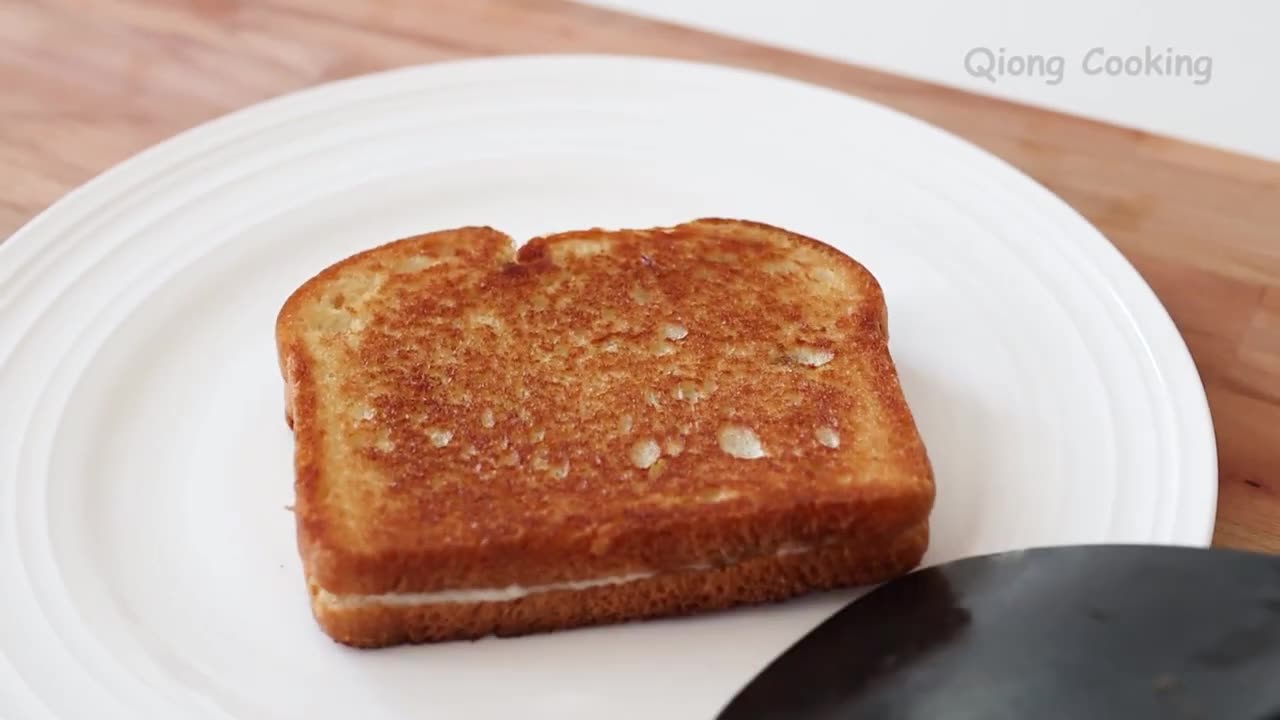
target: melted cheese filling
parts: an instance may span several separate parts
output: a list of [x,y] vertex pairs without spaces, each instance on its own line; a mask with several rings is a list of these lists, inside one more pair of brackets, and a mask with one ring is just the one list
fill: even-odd
[[[389,606],[398,607],[456,603],[507,602],[540,593],[562,591],[579,591],[599,587],[627,584],[657,577],[663,573],[651,572],[637,572],[631,573],[527,586],[513,584],[504,587],[446,590],[426,592],[392,593],[361,595],[338,595],[321,588],[317,590],[317,597],[327,605],[342,608],[356,608],[372,606]],[[810,551],[809,545],[787,544],[778,549],[775,555],[780,557]],[[704,572],[713,568],[708,563],[686,566],[683,572]]]

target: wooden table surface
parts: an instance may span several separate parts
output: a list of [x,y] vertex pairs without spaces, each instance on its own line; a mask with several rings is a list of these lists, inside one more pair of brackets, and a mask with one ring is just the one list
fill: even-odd
[[0,237],[6,237],[68,190],[136,152],[195,124],[283,92],[375,70],[465,56],[587,51],[689,58],[770,71],[849,92],[906,111],[983,146],[1034,177],[1084,214],[1118,246],[1153,287],[1183,332],[1205,382],[1218,438],[1221,488],[1215,544],[1280,552],[1280,165],[939,87],[874,71],[556,0],[379,0],[368,2],[345,0],[0,0]]

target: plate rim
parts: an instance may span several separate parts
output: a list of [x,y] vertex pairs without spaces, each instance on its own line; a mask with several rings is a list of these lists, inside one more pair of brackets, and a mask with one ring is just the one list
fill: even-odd
[[[563,53],[468,58],[405,66],[314,85],[260,101],[193,126],[140,150],[72,189],[25,222],[0,245],[0,314],[18,296],[6,292],[4,278],[25,279],[24,253],[40,249],[50,234],[44,230],[70,208],[72,222],[85,215],[80,206],[70,204],[111,190],[119,175],[141,168],[143,178],[154,176],[156,157],[166,164],[166,153],[181,152],[190,140],[246,117],[271,114],[296,99],[343,93],[342,85],[361,85],[370,81],[395,83],[395,77],[447,71],[456,66],[517,66],[529,62],[579,62],[606,61],[733,73],[748,79],[839,97],[841,101],[887,116],[917,132],[926,132],[967,154],[958,155],[959,160],[982,159],[972,167],[1017,183],[1028,195],[1026,206],[1055,211],[1047,217],[1062,223],[1070,244],[1084,245],[1083,262],[1098,275],[1099,287],[1115,292],[1119,307],[1151,358],[1142,375],[1159,375],[1154,397],[1167,400],[1172,455],[1186,469],[1177,474],[1204,508],[1177,499],[1168,539],[1150,540],[1146,544],[1173,544],[1205,547],[1211,544],[1216,521],[1219,487],[1216,437],[1203,381],[1184,339],[1168,310],[1142,275],[1098,228],[1060,197],[1012,164],[966,139],[902,111],[827,86],[761,71],[714,63],[658,57],[586,53]],[[0,330],[0,339],[11,335],[20,340],[29,329],[16,323]],[[4,649],[0,646],[0,681],[11,676]],[[57,294],[35,301],[37,319]],[[0,370],[13,356],[12,347],[0,349]],[[9,261],[14,261],[14,273],[4,271]]]

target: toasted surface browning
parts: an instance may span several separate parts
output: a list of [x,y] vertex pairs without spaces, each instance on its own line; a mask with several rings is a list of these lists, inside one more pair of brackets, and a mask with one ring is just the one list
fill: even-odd
[[311,583],[338,595],[430,591],[576,580],[610,574],[661,571],[709,562],[723,564],[772,555],[783,544],[859,543],[874,549],[927,520],[934,496],[932,472],[888,354],[884,300],[877,282],[863,266],[822,243],[767,225],[709,218],[671,228],[631,231],[584,231],[535,238],[516,251],[510,238],[491,228],[462,228],[400,240],[347,259],[311,279],[287,300],[277,320],[277,341],[287,388],[287,413],[296,436],[298,542]]

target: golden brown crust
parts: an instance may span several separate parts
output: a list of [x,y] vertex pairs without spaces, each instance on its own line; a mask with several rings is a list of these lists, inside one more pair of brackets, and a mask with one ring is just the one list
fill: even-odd
[[919,564],[928,543],[928,527],[922,524],[890,543],[874,547],[851,544],[832,545],[806,553],[762,558],[719,569],[669,574],[623,584],[572,591],[546,591],[510,601],[443,604],[424,606],[344,606],[321,599],[312,585],[312,612],[323,630],[337,642],[357,647],[376,648],[400,644],[475,639],[490,635],[515,636],[610,623],[684,615],[751,604],[774,602],[810,592],[875,584],[902,575]]
[[[885,303],[879,285],[864,267],[825,244],[765,224],[708,218],[672,228],[632,231],[585,231],[535,238],[515,252],[510,238],[490,228],[463,228],[396,241],[337,263],[303,285],[286,302],[277,321],[277,340],[295,449],[298,544],[310,581],[338,594],[369,594],[546,582],[643,570],[681,567],[715,558],[765,554],[784,544],[842,537],[874,547],[927,519],[934,497],[932,472],[888,353]],[[727,424],[750,425],[770,454],[752,461],[730,457],[718,447],[717,430]],[[661,446],[661,461],[639,469],[631,452],[647,439]],[[788,358],[795,347],[832,353],[816,368]],[[826,447],[816,436],[825,427],[839,431],[839,448]]]

